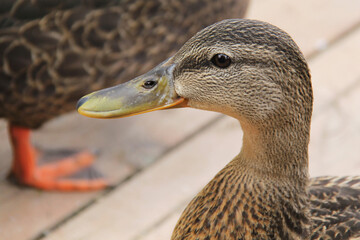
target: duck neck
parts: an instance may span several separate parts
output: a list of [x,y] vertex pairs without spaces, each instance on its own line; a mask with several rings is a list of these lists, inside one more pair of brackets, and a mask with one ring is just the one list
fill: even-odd
[[242,180],[237,182],[241,189],[243,198],[239,201],[243,206],[242,223],[244,228],[254,229],[258,221],[250,222],[246,222],[246,216],[253,216],[252,210],[247,208],[246,205],[252,205],[257,211],[257,216],[265,216],[269,222],[269,229],[265,229],[263,237],[268,237],[273,234],[281,239],[308,239],[310,220],[307,190],[308,178],[308,157],[309,129],[305,126],[294,126],[293,122],[289,126],[275,127],[271,127],[260,129],[249,124],[241,123],[244,132],[243,139],[243,146],[240,154],[226,167],[238,173],[236,173]]
[[308,177],[308,154],[309,132],[309,127],[289,121],[289,124],[274,127],[270,126],[259,128],[242,120],[240,123],[244,132],[242,149],[240,153],[233,161],[241,167],[254,176],[265,176],[270,179],[286,181],[298,188],[306,188]]
[[[230,239],[254,239],[307,239],[309,235],[310,217],[306,190],[307,180],[307,149],[308,137],[302,138],[295,135],[286,127],[282,129],[259,129],[240,121],[244,131],[243,142],[243,147],[240,154],[215,176],[208,184],[192,201],[184,211],[173,233],[172,240],[189,239]],[[193,238],[185,238],[188,236],[196,236]]]

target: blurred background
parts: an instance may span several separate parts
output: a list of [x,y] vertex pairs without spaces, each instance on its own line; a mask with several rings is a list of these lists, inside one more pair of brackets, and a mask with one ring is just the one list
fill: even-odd
[[[51,121],[34,134],[33,141],[36,145],[48,148],[92,148],[100,151],[96,166],[118,186],[110,191],[82,193],[67,193],[47,192],[26,188],[20,188],[9,183],[4,179],[11,165],[11,148],[8,140],[6,122],[1,120],[0,128],[0,239],[19,240],[42,239],[50,240],[57,239],[77,240],[82,239],[128,239],[155,240],[169,239],[173,228],[184,207],[208,181],[240,151],[242,132],[237,121],[229,117],[214,113],[190,109],[181,109],[156,112],[124,119],[108,120],[99,120],[86,118],[74,113],[64,115]],[[246,17],[266,21],[281,28],[290,34],[302,50],[310,66],[315,97],[310,146],[310,176],[331,175],[360,175],[360,0],[320,0],[316,1],[260,0],[251,0]],[[72,133],[70,141],[68,132]]]

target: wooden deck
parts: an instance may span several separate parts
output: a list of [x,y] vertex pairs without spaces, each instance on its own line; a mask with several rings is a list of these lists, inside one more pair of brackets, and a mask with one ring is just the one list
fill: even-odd
[[[15,187],[4,180],[0,180],[0,240],[33,240],[37,239],[56,240],[109,240],[113,239],[130,240],[156,240],[169,239],[173,228],[182,210],[192,198],[240,149],[242,132],[234,119],[214,113],[187,109],[156,112],[130,118],[114,120],[98,120],[85,118],[75,113],[56,119],[34,134],[33,140],[36,145],[47,149],[64,148],[89,148],[101,150],[96,166],[118,185],[111,191],[84,193],[55,193]],[[360,175],[360,0],[311,0],[299,1],[277,0],[253,0],[248,13],[249,18],[264,20],[283,28],[294,38],[308,59],[312,73],[315,101],[310,148],[310,172],[312,176],[325,175]],[[11,154],[5,122],[0,122],[0,179],[4,179],[11,163]]]

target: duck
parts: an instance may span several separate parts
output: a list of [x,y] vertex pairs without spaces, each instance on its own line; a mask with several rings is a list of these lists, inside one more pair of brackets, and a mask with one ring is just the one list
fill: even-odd
[[308,150],[313,102],[312,83],[308,65],[300,49],[288,34],[277,27],[262,21],[246,19],[227,19],[209,26],[199,32],[183,45],[177,53],[148,72],[126,83],[94,92],[80,99],[77,106],[79,113],[88,117],[101,118],[125,117],[161,109],[188,107],[222,113],[230,116],[238,120],[243,131],[243,143],[240,153],[221,170],[192,200],[186,207],[176,225],[171,240],[255,239],[360,239],[360,176],[352,176],[338,177],[330,176],[310,178],[308,170]]
[[94,0],[84,1],[62,0],[32,1],[24,0],[2,2],[0,9],[0,118],[4,118],[8,123],[9,134],[13,152],[13,162],[10,176],[19,184],[44,190],[71,191],[93,190],[102,189],[111,184],[103,177],[96,177],[92,179],[76,179],[67,177],[89,166],[94,162],[94,155],[89,151],[81,151],[57,161],[38,166],[38,158],[45,155],[31,144],[31,131],[39,129],[43,124],[56,117],[76,109],[76,103],[80,97],[95,90],[120,84],[134,77],[136,73],[144,73],[171,55],[189,38],[203,27],[225,18],[234,17],[243,17],[247,8],[249,0],[201,1],[186,0],[182,1],[142,0],[127,1],[109,0],[102,1]]

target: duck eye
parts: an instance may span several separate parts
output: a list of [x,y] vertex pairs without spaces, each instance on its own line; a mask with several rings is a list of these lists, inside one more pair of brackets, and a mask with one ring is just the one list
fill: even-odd
[[228,56],[224,54],[217,54],[212,57],[211,62],[216,66],[220,68],[227,68],[231,63],[231,58]]
[[151,80],[147,80],[149,81],[144,82],[143,87],[146,89],[150,89],[156,86],[157,85],[157,81]]

